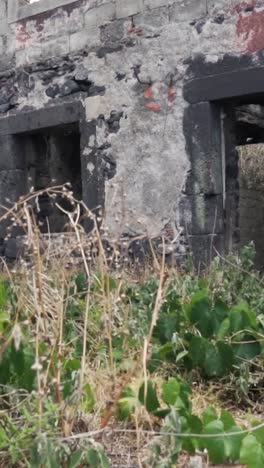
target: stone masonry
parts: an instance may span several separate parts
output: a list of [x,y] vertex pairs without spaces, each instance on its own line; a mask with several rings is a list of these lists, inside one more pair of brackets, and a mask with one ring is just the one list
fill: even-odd
[[144,235],[155,237],[165,234],[167,241],[181,253],[189,246],[196,254],[197,258],[208,259],[216,250],[222,252],[236,243],[237,224],[235,212],[238,205],[236,200],[237,192],[236,156],[232,149],[232,139],[235,133],[232,102],[243,96],[264,96],[264,1],[250,0],[44,0],[31,4],[24,0],[0,0],[0,204],[5,204],[6,197],[13,201],[28,190],[26,154],[22,154],[19,138],[59,126],[79,125],[82,190],[84,200],[91,209],[103,208],[104,222],[113,238],[127,232],[130,237]]

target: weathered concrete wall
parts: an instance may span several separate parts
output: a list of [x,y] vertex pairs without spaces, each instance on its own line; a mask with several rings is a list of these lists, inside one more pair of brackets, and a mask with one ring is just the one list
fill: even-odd
[[[82,150],[84,155],[89,161],[85,169],[92,178],[96,161],[103,161],[98,170],[104,173],[99,180],[103,181],[105,221],[112,235],[119,234],[122,229],[137,234],[146,232],[153,236],[158,236],[165,226],[170,226],[170,236],[174,237],[181,228],[190,231],[193,220],[185,191],[190,165],[183,128],[183,116],[187,105],[182,94],[183,83],[186,70],[191,60],[200,55],[204,56],[204,61],[213,64],[225,56],[252,55],[264,48],[264,1],[206,0],[91,0],[65,1],[65,6],[52,9],[50,0],[40,0],[37,14],[16,21],[25,14],[13,0],[6,1],[2,0],[0,7],[0,111],[2,119],[27,111],[53,106],[56,113],[56,106],[65,101],[80,100],[85,110],[86,120],[90,125],[86,145]],[[204,234],[209,234],[213,227],[214,214],[204,213],[203,194],[199,193],[196,198],[202,220],[207,217]],[[27,10],[33,15],[37,10]],[[44,11],[40,10],[42,3]]]

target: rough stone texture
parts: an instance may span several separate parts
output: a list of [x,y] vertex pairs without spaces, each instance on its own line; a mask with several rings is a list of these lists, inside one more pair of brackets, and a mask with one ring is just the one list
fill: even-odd
[[143,0],[116,0],[116,17],[119,18],[125,18],[129,16],[133,16],[139,13],[143,10]]
[[187,0],[184,2],[174,2],[169,8],[169,17],[170,21],[175,22],[180,22],[196,20],[200,18],[205,17],[207,12],[207,3],[203,0]]
[[4,1],[2,1],[0,5],[0,19],[5,19],[7,14],[6,8],[7,8],[6,2]]
[[[228,97],[223,89],[223,75],[233,90],[232,73],[238,69],[256,69],[255,81],[259,84],[258,92],[262,91],[263,58],[264,40],[263,26],[264,1],[206,0],[95,0],[58,1],[43,0],[36,6],[22,7],[20,1],[9,0],[8,11],[5,0],[0,5],[0,136],[44,129],[43,110],[49,109],[50,125],[62,125],[60,106],[78,102],[82,109],[81,114],[75,113],[72,121],[80,125],[83,196],[89,206],[103,205],[105,221],[113,238],[123,231],[136,235],[159,236],[165,226],[172,226],[176,238],[188,228],[192,238],[191,246],[206,245],[206,235],[216,232],[224,245],[225,230],[223,207],[224,203],[223,156],[221,146],[221,108],[213,108],[209,101],[215,99],[215,93],[219,92],[218,99]],[[12,155],[17,154],[12,141],[4,140],[1,146],[0,170],[8,171],[19,165]],[[218,76],[219,88],[215,84],[212,75]]]

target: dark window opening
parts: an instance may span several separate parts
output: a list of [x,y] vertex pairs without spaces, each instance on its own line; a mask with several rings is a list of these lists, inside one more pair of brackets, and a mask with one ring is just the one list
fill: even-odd
[[[253,241],[256,251],[256,267],[262,269],[264,265],[264,107],[254,100],[254,103],[243,103],[235,104],[235,110],[234,114],[235,118],[235,141],[237,156],[237,162],[238,170],[236,175],[238,184],[238,201],[237,205],[238,215],[239,247],[246,245]],[[231,176],[227,172],[227,178]]]
[[[22,145],[25,156],[27,173],[28,187],[28,191],[33,187],[35,191],[44,190],[49,187],[59,186],[70,182],[73,195],[76,199],[81,200],[82,196],[81,162],[80,155],[80,134],[77,125],[70,124],[66,126],[33,132],[18,137]],[[39,198],[37,217],[40,222],[42,232],[58,233],[64,230],[68,220],[67,215],[62,212],[56,205],[57,202],[64,210],[72,211],[73,207],[69,200],[59,196],[55,201],[45,194]]]

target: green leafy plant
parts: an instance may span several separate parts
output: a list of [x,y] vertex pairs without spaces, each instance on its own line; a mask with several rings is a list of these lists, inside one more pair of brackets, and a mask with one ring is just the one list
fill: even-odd
[[[152,272],[128,271],[118,263],[121,254],[116,245],[110,248],[112,259],[108,264],[108,246],[105,251],[99,227],[91,213],[94,227],[91,237],[84,233],[78,217],[86,208],[72,198],[72,193],[64,189],[51,191],[52,196],[69,199],[73,211],[63,213],[69,221],[68,228],[75,238],[68,252],[64,245],[60,254],[49,244],[48,255],[39,248],[42,241],[38,224],[32,209],[34,194],[19,201],[12,211],[16,224],[23,226],[28,222],[29,239],[28,264],[18,262],[15,273],[9,271],[0,277],[0,444],[1,460],[7,466],[48,467],[63,466],[71,468],[85,466],[107,468],[109,463],[103,447],[89,436],[94,427],[99,439],[111,417],[111,425],[118,419],[118,432],[127,429],[128,420],[132,431],[136,431],[141,425],[146,428],[150,422],[157,433],[149,447],[148,466],[163,468],[175,466],[181,451],[193,454],[206,452],[212,463],[241,462],[252,468],[260,468],[263,464],[264,429],[254,418],[249,429],[237,425],[235,419],[229,411],[220,411],[210,406],[201,414],[193,409],[191,382],[195,381],[230,388],[234,395],[249,401],[254,386],[254,395],[260,395],[263,380],[262,369],[264,334],[264,306],[263,279],[254,270],[254,252],[251,246],[244,248],[241,255],[215,260],[208,271],[198,274],[194,270],[190,259],[182,271],[161,270],[160,279],[156,273],[159,257]],[[148,337],[147,349],[153,355],[144,357],[143,371],[147,378],[142,381],[142,355],[146,348],[146,337]],[[80,267],[72,266],[71,259],[79,254],[83,263]],[[153,334],[149,332],[155,322]],[[36,206],[38,210],[38,192]]]
[[148,457],[145,462],[149,465],[156,468],[172,466],[176,463],[181,450],[185,450],[191,454],[195,454],[196,450],[207,451],[210,461],[215,464],[240,461],[251,468],[260,468],[263,462],[264,450],[264,444],[263,429],[253,429],[259,424],[255,420],[252,429],[248,431],[243,427],[237,425],[231,413],[223,409],[219,415],[214,407],[208,407],[203,413],[201,419],[193,414],[190,401],[191,391],[190,387],[180,378],[171,378],[161,384],[161,401],[159,401],[155,387],[151,381],[147,381],[147,390],[144,382],[133,389],[129,387],[125,389],[122,398],[118,401],[119,415],[122,419],[131,418],[139,405],[144,405],[148,413],[163,420],[160,437],[157,438],[155,442],[150,444]]

